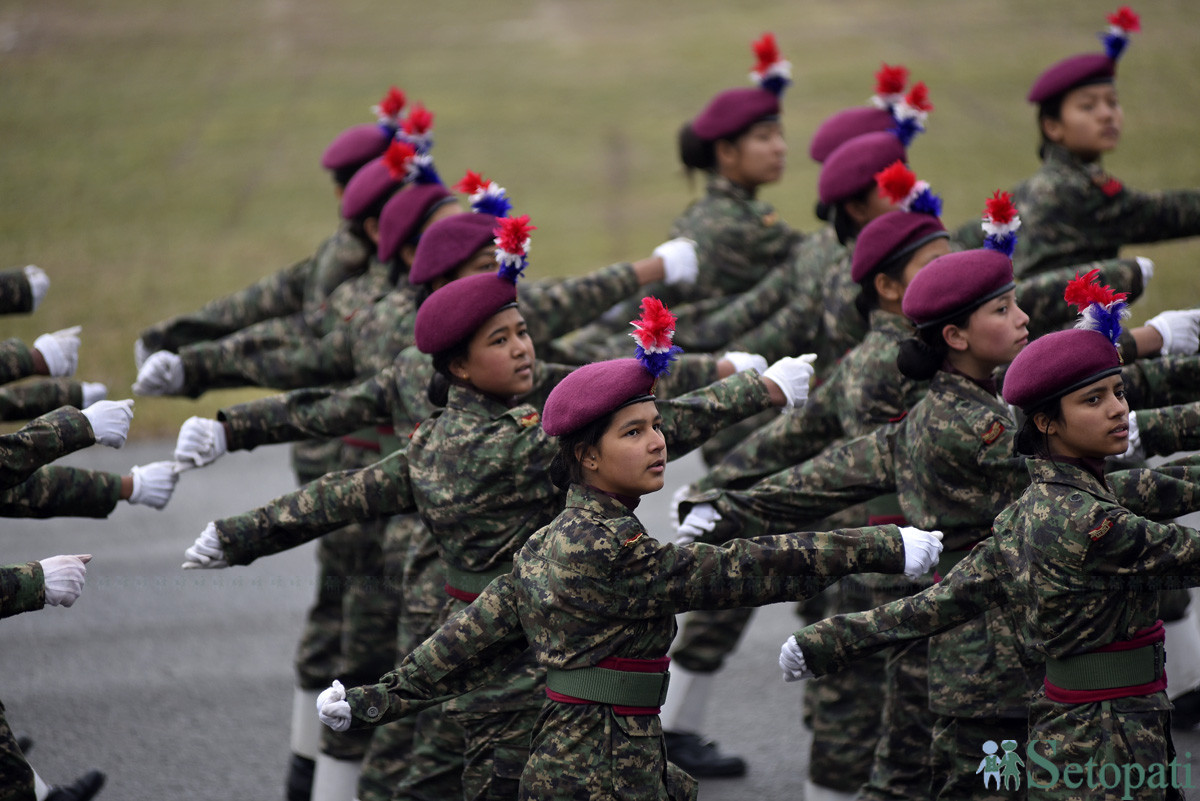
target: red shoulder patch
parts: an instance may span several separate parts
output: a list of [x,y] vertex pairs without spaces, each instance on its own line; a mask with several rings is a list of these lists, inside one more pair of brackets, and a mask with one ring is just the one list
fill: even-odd
[[1006,429],[1002,422],[997,420],[992,423],[982,436],[984,443],[989,445],[994,443],[1002,436]]
[[408,434],[408,438],[411,440],[421,425],[419,421],[413,428],[411,432]]
[[1092,540],[1097,540],[1109,532],[1113,525],[1113,521],[1107,517],[1100,525],[1088,532]]
[[623,545],[627,546],[635,543],[647,535],[643,532],[642,532],[624,541]]
[[1094,177],[1094,182],[1107,197],[1114,197],[1123,190],[1123,184],[1118,179],[1106,173]]
[[519,423],[522,427],[527,428],[538,425],[540,421],[540,415],[535,411],[520,418]]
[[907,409],[898,416],[889,419],[888,423],[897,423],[904,420],[908,413]]

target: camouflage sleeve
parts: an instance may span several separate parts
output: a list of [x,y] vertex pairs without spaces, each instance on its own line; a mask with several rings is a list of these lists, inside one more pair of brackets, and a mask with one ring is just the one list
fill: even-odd
[[1126,580],[1139,574],[1154,577],[1152,588],[1160,590],[1184,588],[1200,584],[1200,531],[1177,523],[1157,523],[1115,504],[1096,502],[1077,523],[1085,531],[1111,531],[1119,536],[1093,536],[1088,539],[1098,556],[1098,570],[1101,575],[1117,575]]
[[121,475],[77,468],[49,465],[36,471],[23,483],[0,491],[0,516],[34,518],[73,517],[106,518],[112,513],[120,499]]
[[1200,235],[1200,190],[1187,190],[1144,192],[1123,188],[1111,202],[1102,204],[1096,211],[1096,230],[1113,237],[1113,247],[1131,243],[1153,242]]
[[32,354],[32,349],[19,339],[11,338],[0,343],[0,384],[5,384],[34,374],[34,364]]
[[773,407],[764,380],[754,371],[744,371],[672,399],[659,402],[658,406],[663,418],[663,432],[669,448],[681,456],[699,446],[718,431],[749,416]]
[[990,539],[980,543],[939,582],[920,592],[870,610],[834,616],[805,627],[794,635],[802,650],[807,667],[819,676],[840,670],[850,663],[892,646],[926,638],[962,624],[1003,602],[1006,598],[1003,588],[1007,572],[1000,564],[994,539]]
[[1132,513],[1158,521],[1168,520],[1200,510],[1200,455],[1194,454],[1187,457],[1171,461],[1153,468],[1137,468],[1109,473],[1106,477],[1115,497]]
[[1077,317],[1077,311],[1064,300],[1064,291],[1068,283],[1078,275],[1083,275],[1094,269],[1100,269],[1099,281],[1112,287],[1114,291],[1128,293],[1130,302],[1141,296],[1143,289],[1142,272],[1135,259],[1113,259],[1060,268],[1024,277],[1016,283],[1016,294],[1018,305],[1030,318],[1030,338],[1073,325]]
[[28,313],[33,310],[33,296],[31,287],[23,269],[0,270],[0,314]]
[[257,558],[277,553],[295,547],[353,522],[416,512],[409,479],[407,451],[402,449],[367,467],[330,473],[249,512],[216,521],[217,532],[229,564],[249,564]]
[[1175,405],[1200,400],[1200,355],[1173,355],[1138,359],[1128,362],[1122,371],[1126,394],[1131,409],[1141,409]]
[[718,488],[744,489],[764,478],[814,457],[843,433],[835,408],[842,400],[832,388],[841,384],[827,382],[817,387],[804,406],[784,413],[768,424],[758,429],[729,452],[705,475],[694,486],[698,492]]
[[1162,456],[1200,448],[1200,402],[1155,409],[1141,409],[1136,412],[1136,419],[1141,442],[1146,454]]
[[34,561],[21,565],[9,565],[0,567],[0,618],[9,617],[23,612],[40,610],[45,604],[45,588],[43,571],[39,562]]
[[717,294],[730,295],[746,291],[755,280],[747,276],[762,276],[766,270],[785,261],[802,239],[802,235],[783,222],[768,204],[756,201],[746,207],[741,203],[716,203],[711,206],[711,215],[685,233],[696,241],[700,283]]
[[812,459],[768,477],[746,490],[712,490],[690,496],[680,507],[680,515],[685,517],[693,504],[711,503],[721,516],[713,532],[704,538],[709,542],[719,542],[735,537],[751,537],[811,528],[820,519],[850,506],[896,490],[894,454],[896,439],[903,423],[881,426],[872,433],[831,447]]
[[64,406],[73,406],[79,409],[82,405],[82,384],[78,381],[66,378],[47,378],[0,388],[0,420],[26,420],[49,412]]
[[539,281],[518,285],[520,303],[533,342],[539,346],[565,335],[601,316],[614,305],[636,293],[639,285],[631,263],[617,263],[585,275],[553,281]]
[[352,709],[352,728],[378,725],[412,714],[467,692],[504,675],[511,662],[521,656],[528,648],[515,602],[511,574],[505,574],[492,581],[476,600],[451,617],[432,635],[405,657],[398,668],[382,677],[378,684],[347,689],[347,701]]
[[676,325],[675,342],[688,351],[714,352],[723,349],[738,336],[751,330],[781,308],[794,294],[791,288],[792,270],[788,264],[784,263],[775,267],[752,288],[737,295],[720,299],[719,306],[703,316],[693,314],[691,320]]
[[392,366],[364,381],[345,389],[323,388],[302,389],[229,407],[219,411],[217,419],[226,424],[228,450],[250,450],[260,445],[314,438],[329,438],[345,435],[368,426],[383,425],[392,422],[391,401],[396,379],[396,367]]
[[[751,330],[729,342],[726,349],[761,354],[769,363],[788,356],[820,351],[823,331],[823,319],[822,296],[819,290],[810,292],[802,290],[796,292],[788,299],[788,303],[769,318]],[[823,373],[832,368],[833,364],[817,364],[818,372]]]
[[195,312],[176,316],[150,326],[141,333],[141,338],[150,351],[165,350],[175,352],[185,345],[218,339],[264,320],[286,316],[302,311],[306,283],[311,279],[315,262],[309,257],[266,277],[239,291],[211,301]]
[[0,436],[0,488],[13,487],[25,481],[38,468],[67,454],[95,443],[95,437],[89,422],[79,410],[71,407],[62,407],[35,419],[14,433]]

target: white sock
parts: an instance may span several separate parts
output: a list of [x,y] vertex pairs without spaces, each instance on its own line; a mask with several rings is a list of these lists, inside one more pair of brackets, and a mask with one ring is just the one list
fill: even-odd
[[1193,609],[1189,608],[1181,619],[1164,624],[1166,660],[1165,670],[1169,680],[1167,695],[1172,700],[1200,687],[1200,627]]
[[715,675],[711,673],[697,673],[672,666],[667,698],[659,715],[663,731],[701,733],[703,727],[712,686]]
[[321,691],[294,688],[291,730],[291,752],[314,761],[319,751],[321,725],[316,710],[316,701]]
[[361,768],[361,760],[341,760],[322,754],[317,754],[315,767],[311,801],[353,801],[356,795],[358,780]]
[[858,794],[854,792],[844,792],[813,783],[811,780],[806,780],[804,788],[804,797],[806,801],[854,801]]
[[37,801],[43,801],[48,796],[52,789],[49,785],[45,783],[43,779],[34,770],[34,790]]

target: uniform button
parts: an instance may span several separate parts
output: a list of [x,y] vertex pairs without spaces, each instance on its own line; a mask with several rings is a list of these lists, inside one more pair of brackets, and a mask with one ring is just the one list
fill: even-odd
[[379,715],[379,711],[377,707],[373,706],[367,709],[367,716],[371,718],[377,717]]

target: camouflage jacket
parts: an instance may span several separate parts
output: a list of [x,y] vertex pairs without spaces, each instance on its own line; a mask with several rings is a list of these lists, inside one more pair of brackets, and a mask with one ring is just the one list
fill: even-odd
[[61,378],[48,378],[40,380],[31,381],[0,388],[0,420],[8,421],[29,419],[65,406],[81,407],[83,398],[82,383],[73,379]]
[[185,345],[219,339],[262,321],[318,310],[337,285],[360,274],[368,267],[369,244],[352,233],[349,224],[343,220],[337,232],[320,244],[314,255],[264,278],[240,291],[211,301],[196,312],[173,317],[149,327],[142,332],[141,338],[150,351],[165,350],[176,352]]
[[27,313],[33,311],[33,297],[31,287],[23,269],[18,268],[0,271],[0,314]]
[[[1035,174],[1016,186],[1013,193],[1022,224],[1014,259],[1014,270],[1022,276],[1069,264],[1116,257],[1121,245],[1154,242],[1200,234],[1200,190],[1141,192],[1126,187],[1106,171],[1099,162],[1084,163],[1060,145],[1047,144],[1041,166]],[[969,247],[980,247],[983,235],[977,221],[966,224],[956,233],[956,239]]]
[[48,465],[35,471],[24,482],[0,491],[0,517],[26,517],[30,518],[73,517],[107,518],[120,500],[121,476],[117,474],[77,468]]
[[61,407],[34,420],[13,433],[0,436],[0,489],[13,487],[27,480],[35,470],[67,454],[94,444],[95,437],[88,419],[77,409],[70,407]]
[[35,611],[43,608],[45,601],[44,575],[40,563],[35,561],[23,564],[6,565],[0,568],[0,618],[8,617],[27,611]]
[[32,353],[32,349],[19,339],[11,338],[0,342],[0,384],[5,384],[23,378],[34,375],[34,365]]

